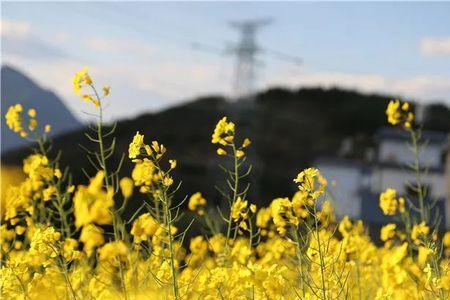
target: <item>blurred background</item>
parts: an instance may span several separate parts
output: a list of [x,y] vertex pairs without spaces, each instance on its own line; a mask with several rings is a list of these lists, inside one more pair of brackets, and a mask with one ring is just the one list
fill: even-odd
[[[137,129],[149,139],[157,139],[168,147],[170,155],[179,161],[176,177],[183,181],[180,198],[200,190],[209,201],[220,205],[220,198],[214,187],[224,177],[217,165],[220,161],[209,139],[216,123],[225,114],[238,124],[239,136],[250,137],[253,143],[248,155],[254,169],[250,180],[252,187],[249,199],[263,206],[276,197],[292,196],[295,189],[292,179],[301,170],[312,165],[319,167],[327,178],[338,215],[347,214],[376,226],[386,221],[378,207],[378,194],[389,186],[404,194],[412,193],[407,186],[414,176],[406,167],[411,161],[405,133],[386,126],[385,107],[391,98],[412,101],[418,120],[424,126],[422,162],[427,171],[424,181],[428,188],[430,201],[438,201],[437,209],[445,214],[441,226],[450,228],[450,177],[448,137],[450,125],[450,3],[430,3],[198,2],[113,2],[45,3],[3,2],[1,27],[2,57],[1,80],[1,107],[3,115],[11,104],[19,103],[38,110],[38,120],[53,125],[54,152],[62,151],[61,163],[73,171],[75,184],[86,181],[80,168],[89,166],[78,145],[88,143],[83,134],[86,125],[94,121],[88,114],[93,109],[74,94],[71,81],[73,74],[84,66],[89,66],[91,75],[99,86],[107,84],[112,87],[106,111],[108,125],[117,122],[117,154],[110,163],[116,164]],[[1,131],[2,189],[19,178],[21,160],[29,153],[27,142],[8,131],[3,118]],[[129,175],[133,164],[125,162],[122,175]]]

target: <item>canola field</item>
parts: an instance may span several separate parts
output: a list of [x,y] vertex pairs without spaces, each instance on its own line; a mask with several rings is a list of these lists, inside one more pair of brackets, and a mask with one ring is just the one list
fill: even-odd
[[[23,138],[35,142],[34,153],[23,160],[24,179],[9,182],[2,194],[1,255],[0,287],[2,299],[315,299],[450,299],[450,233],[440,234],[429,217],[432,208],[420,179],[423,175],[418,163],[410,167],[417,173],[416,199],[411,199],[389,188],[379,196],[379,210],[396,221],[383,226],[380,235],[383,245],[375,245],[369,236],[367,227],[362,221],[336,218],[327,190],[327,181],[316,168],[301,169],[292,184],[297,186],[297,192],[290,197],[274,199],[268,207],[258,207],[253,199],[247,199],[248,186],[242,181],[251,174],[246,154],[251,150],[251,139],[240,136],[235,124],[225,117],[219,120],[210,140],[217,147],[218,163],[222,164],[225,186],[221,191],[223,208],[212,207],[200,191],[186,198],[177,194],[181,178],[174,178],[172,174],[178,163],[166,148],[148,133],[131,132],[128,152],[123,157],[135,165],[129,177],[119,177],[120,167],[111,165],[108,159],[116,149],[114,144],[105,143],[105,136],[115,134],[104,130],[103,109],[111,89],[107,86],[98,89],[85,67],[73,77],[74,92],[97,112],[98,121],[92,132],[88,132],[86,142],[95,145],[96,150],[80,149],[79,155],[86,155],[97,170],[84,185],[75,186],[71,184],[70,170],[59,164],[58,158],[48,152],[51,142],[46,135],[53,129],[39,118],[39,111],[17,104],[10,107],[5,115],[7,126]],[[420,134],[420,124],[416,124],[409,103],[393,99],[386,109],[387,122],[410,133],[413,150],[417,150]],[[136,196],[145,199],[131,217],[124,217],[124,212]],[[207,228],[204,235],[186,238],[193,222]],[[176,228],[187,209],[196,217],[185,222],[186,228]]]

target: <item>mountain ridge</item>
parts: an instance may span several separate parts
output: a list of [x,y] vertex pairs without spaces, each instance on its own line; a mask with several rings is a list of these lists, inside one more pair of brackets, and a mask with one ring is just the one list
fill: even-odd
[[[67,108],[59,97],[53,92],[43,88],[26,75],[17,69],[8,65],[2,65],[1,70],[1,111],[5,114],[8,108],[12,105],[19,103],[23,105],[27,108],[35,108],[38,114],[38,120],[45,120],[46,124],[51,124],[53,129],[49,137],[54,137],[81,128],[82,125],[76,118]],[[2,127],[1,131],[2,137],[1,153],[18,149],[29,144],[25,139],[18,137],[15,133],[11,132],[6,125],[4,117],[2,116]]]

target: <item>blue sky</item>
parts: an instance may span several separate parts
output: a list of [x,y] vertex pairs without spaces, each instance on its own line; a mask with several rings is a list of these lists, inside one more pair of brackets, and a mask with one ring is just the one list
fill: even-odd
[[[228,26],[226,22],[269,17],[274,23],[262,29],[256,38],[262,48],[284,52],[302,58],[304,64],[300,66],[265,55],[259,55],[257,86],[263,88],[277,85],[295,88],[303,86],[336,86],[399,96],[424,102],[443,101],[450,105],[450,3],[384,3],[244,2],[185,2],[181,3],[145,2],[110,2],[46,3],[2,2],[2,62],[18,67],[46,88],[51,89],[61,96],[80,119],[87,118],[80,111],[87,108],[72,94],[71,79],[73,73],[87,64],[98,83],[112,85],[109,114],[113,118],[131,117],[147,110],[157,110],[172,106],[198,95],[215,94],[229,95],[232,90],[234,58],[227,50],[239,39],[238,32]],[[211,52],[201,51],[191,46],[195,42],[204,44],[215,50]]]

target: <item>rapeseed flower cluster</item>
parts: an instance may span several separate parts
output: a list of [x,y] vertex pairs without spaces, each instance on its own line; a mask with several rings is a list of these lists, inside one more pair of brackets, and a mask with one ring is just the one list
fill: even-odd
[[380,194],[380,201],[379,203],[380,207],[385,215],[392,216],[399,212],[404,214],[405,210],[405,199],[402,197],[396,198],[396,190],[392,189],[393,188],[388,188],[386,191]]
[[[131,139],[128,150],[129,163],[134,164],[130,177],[120,178],[117,171],[108,168],[108,153],[100,148],[96,154],[101,163],[87,185],[71,186],[68,170],[60,168],[58,161],[46,150],[45,143],[38,138],[40,149],[24,160],[23,170],[26,176],[22,184],[8,187],[0,230],[1,259],[0,280],[1,297],[7,299],[269,299],[448,299],[450,295],[450,233],[440,236],[435,225],[427,217],[426,202],[413,209],[419,213],[411,214],[411,208],[416,202],[390,188],[379,196],[380,211],[393,219],[380,232],[381,245],[371,239],[367,225],[361,221],[335,215],[331,199],[327,192],[327,182],[318,169],[308,168],[300,172],[294,180],[297,185],[296,193],[274,199],[267,207],[257,207],[248,196],[248,185],[239,180],[250,174],[251,168],[246,168],[247,158],[245,151],[251,142],[247,137],[239,143],[235,124],[224,118],[218,122],[212,137],[212,143],[219,146],[218,154],[231,162],[232,168],[225,169],[227,188],[221,189],[224,204],[219,207],[208,207],[208,202],[200,192],[181,198],[176,193],[179,186],[172,173],[178,162],[167,157],[167,149],[157,141],[146,143],[144,135],[138,132]],[[74,90],[86,100],[84,87],[95,87],[85,68],[74,77]],[[21,133],[20,112],[24,109],[16,105],[7,114],[8,125],[14,131]],[[388,122],[405,122],[390,106]],[[193,236],[188,232],[194,223],[204,234]],[[103,142],[101,133],[95,139]],[[109,87],[103,94],[109,94]]]
[[94,223],[98,225],[102,225],[109,224],[112,220],[110,208],[114,205],[112,186],[105,192],[102,187],[103,185],[104,175],[103,171],[99,171],[95,177],[93,178],[88,186],[79,186],[73,198],[73,202],[75,221],[75,226],[79,227]]
[[207,203],[207,201],[202,195],[199,191],[191,196],[189,200],[188,205],[189,210],[197,212],[200,216],[203,216],[205,212],[205,207]]
[[393,125],[399,125],[403,126],[408,129],[410,129],[414,120],[414,113],[410,111],[410,103],[406,102],[401,103],[400,100],[393,100],[389,102],[386,110],[386,114],[388,118],[388,122]]
[[[21,104],[17,104],[8,108],[8,110],[5,116],[6,123],[9,129],[18,134],[24,138],[30,137],[30,134],[34,133],[38,126],[38,122],[36,118],[37,114],[36,110],[33,108],[28,109],[26,116],[24,114],[24,109]],[[44,132],[47,133],[51,131],[51,125],[48,124],[44,126]]]

